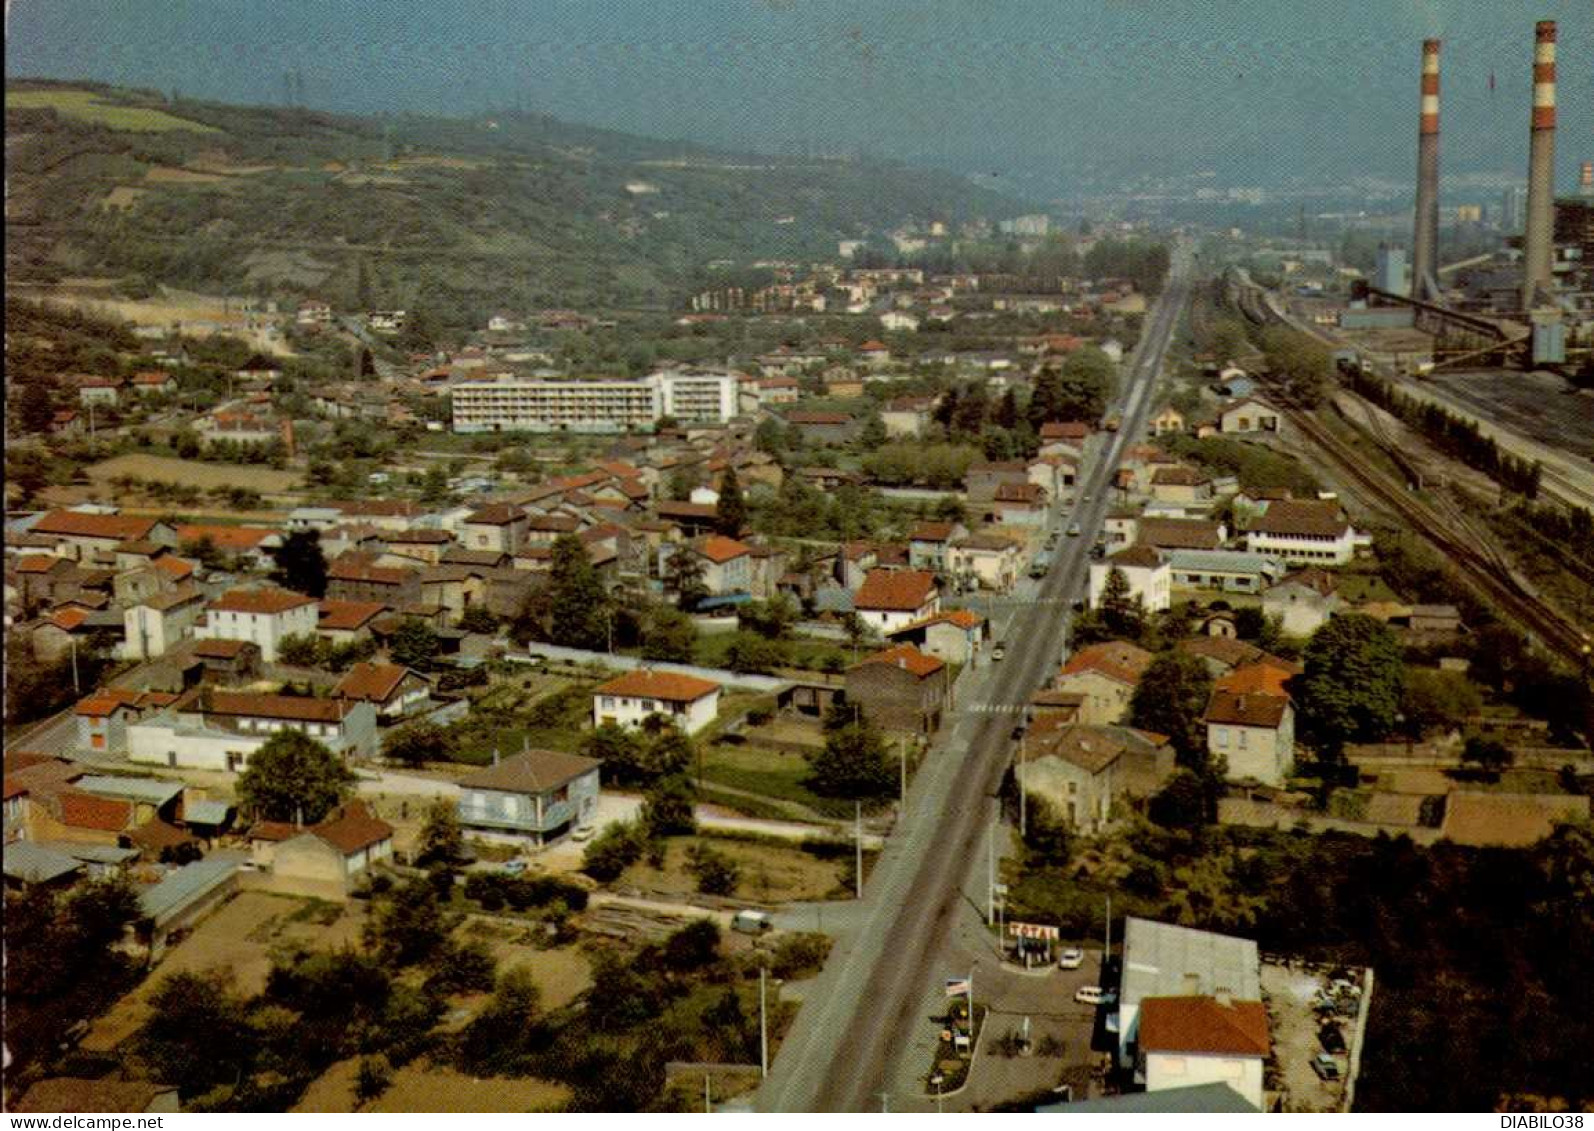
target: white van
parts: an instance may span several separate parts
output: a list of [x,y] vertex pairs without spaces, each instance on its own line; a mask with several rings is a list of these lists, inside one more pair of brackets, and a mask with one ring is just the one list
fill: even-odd
[[738,932],[755,935],[765,933],[773,928],[773,924],[768,913],[752,910],[742,910],[735,913],[731,922],[731,929]]

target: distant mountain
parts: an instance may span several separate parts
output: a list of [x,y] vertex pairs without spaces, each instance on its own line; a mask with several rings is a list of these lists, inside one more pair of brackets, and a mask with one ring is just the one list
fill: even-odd
[[289,297],[312,291],[333,302],[430,308],[446,321],[475,320],[496,309],[579,305],[664,305],[701,279],[713,261],[834,258],[837,240],[878,235],[905,223],[1010,217],[1034,207],[954,174],[874,161],[753,156],[564,123],[542,115],[518,113],[464,120],[417,117],[359,118],[303,110],[170,100],[157,93],[78,83],[15,80],[7,83],[7,267],[14,281],[87,274],[125,278],[133,288],[155,284]]

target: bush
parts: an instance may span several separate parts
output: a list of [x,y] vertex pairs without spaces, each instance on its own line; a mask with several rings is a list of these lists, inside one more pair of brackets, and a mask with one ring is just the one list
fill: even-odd
[[591,842],[584,851],[582,867],[583,872],[600,882],[610,882],[618,878],[627,868],[641,859],[646,840],[639,828],[629,824],[617,824],[611,826]]
[[734,894],[740,880],[740,868],[731,858],[705,845],[694,845],[688,851],[688,869],[697,879],[698,891],[704,894],[727,896]]
[[828,936],[814,932],[804,932],[787,936],[780,940],[775,949],[772,971],[776,977],[783,979],[794,979],[806,977],[819,971],[830,952],[832,941]]

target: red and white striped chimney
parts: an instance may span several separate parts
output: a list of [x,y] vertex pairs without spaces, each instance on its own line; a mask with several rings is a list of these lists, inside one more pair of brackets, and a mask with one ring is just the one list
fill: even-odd
[[1419,145],[1411,271],[1411,296],[1418,299],[1437,299],[1438,182],[1439,168],[1439,39],[1425,39],[1422,45]]
[[1541,21],[1536,24],[1528,185],[1525,224],[1522,294],[1523,310],[1531,310],[1548,298],[1553,286],[1553,218],[1554,148],[1556,117],[1556,27],[1555,21]]
[[1594,162],[1582,162],[1580,169],[1580,195],[1586,198],[1594,196]]

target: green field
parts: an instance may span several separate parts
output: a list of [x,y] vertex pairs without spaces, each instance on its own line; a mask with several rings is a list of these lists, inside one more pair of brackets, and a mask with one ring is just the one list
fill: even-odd
[[791,802],[833,819],[851,818],[854,805],[849,801],[822,797],[814,793],[804,784],[809,772],[808,762],[802,755],[746,745],[715,744],[704,748],[702,776],[706,782],[743,790],[777,801]]
[[77,90],[29,90],[6,92],[7,109],[51,109],[63,116],[94,125],[102,125],[115,130],[142,132],[160,132],[183,130],[201,133],[219,133],[215,128],[182,118],[151,108],[107,102],[91,91]]

